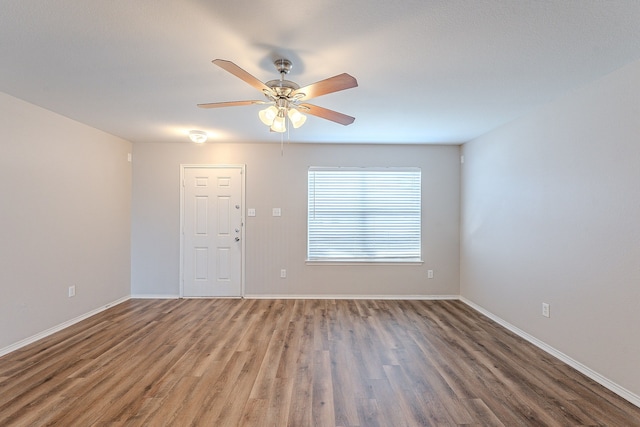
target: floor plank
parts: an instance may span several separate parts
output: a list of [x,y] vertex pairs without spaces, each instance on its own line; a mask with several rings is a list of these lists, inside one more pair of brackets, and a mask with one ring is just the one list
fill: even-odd
[[62,425],[67,426],[287,426],[448,426],[583,425],[640,426],[640,409],[458,301],[320,300],[268,300],[196,299],[192,300],[130,300],[39,341],[0,358],[0,426]]

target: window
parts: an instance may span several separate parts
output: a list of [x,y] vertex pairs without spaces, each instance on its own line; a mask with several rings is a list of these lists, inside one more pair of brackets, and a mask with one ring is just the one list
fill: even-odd
[[308,261],[383,262],[419,262],[421,257],[421,172],[419,168],[329,168],[311,167],[308,172]]

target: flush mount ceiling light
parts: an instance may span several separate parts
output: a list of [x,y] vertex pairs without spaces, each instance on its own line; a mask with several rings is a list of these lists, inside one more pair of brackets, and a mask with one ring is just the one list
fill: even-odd
[[189,137],[192,142],[200,144],[206,142],[208,138],[208,136],[206,132],[198,130],[193,130],[189,131]]
[[312,84],[301,88],[297,83],[284,79],[285,75],[289,73],[293,65],[288,59],[278,59],[273,63],[280,74],[280,79],[268,81],[264,83],[230,61],[219,59],[215,59],[213,63],[246,82],[263,93],[267,100],[254,100],[197,104],[201,108],[214,108],[260,104],[266,104],[270,106],[259,112],[259,119],[273,131],[282,133],[286,131],[287,117],[293,128],[298,128],[304,124],[307,118],[302,112],[345,125],[352,124],[355,118],[338,112],[302,102],[308,99],[358,86],[356,79],[348,74],[344,73]]

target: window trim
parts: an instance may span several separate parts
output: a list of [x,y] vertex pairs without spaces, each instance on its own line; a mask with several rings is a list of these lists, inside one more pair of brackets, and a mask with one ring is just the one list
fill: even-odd
[[368,265],[391,266],[420,266],[424,264],[424,262],[421,257],[420,259],[410,260],[401,260],[396,261],[391,259],[367,260],[346,260],[342,261],[338,260],[305,260],[305,264],[311,266],[315,265],[332,266],[351,266]]

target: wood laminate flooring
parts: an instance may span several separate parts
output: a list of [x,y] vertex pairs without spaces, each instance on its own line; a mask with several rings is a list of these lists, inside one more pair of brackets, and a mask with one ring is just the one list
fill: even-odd
[[196,299],[190,300],[129,300],[44,339],[0,358],[0,426],[277,426],[490,426],[576,426],[581,425],[640,426],[640,409],[458,301],[318,300],[275,300]]

